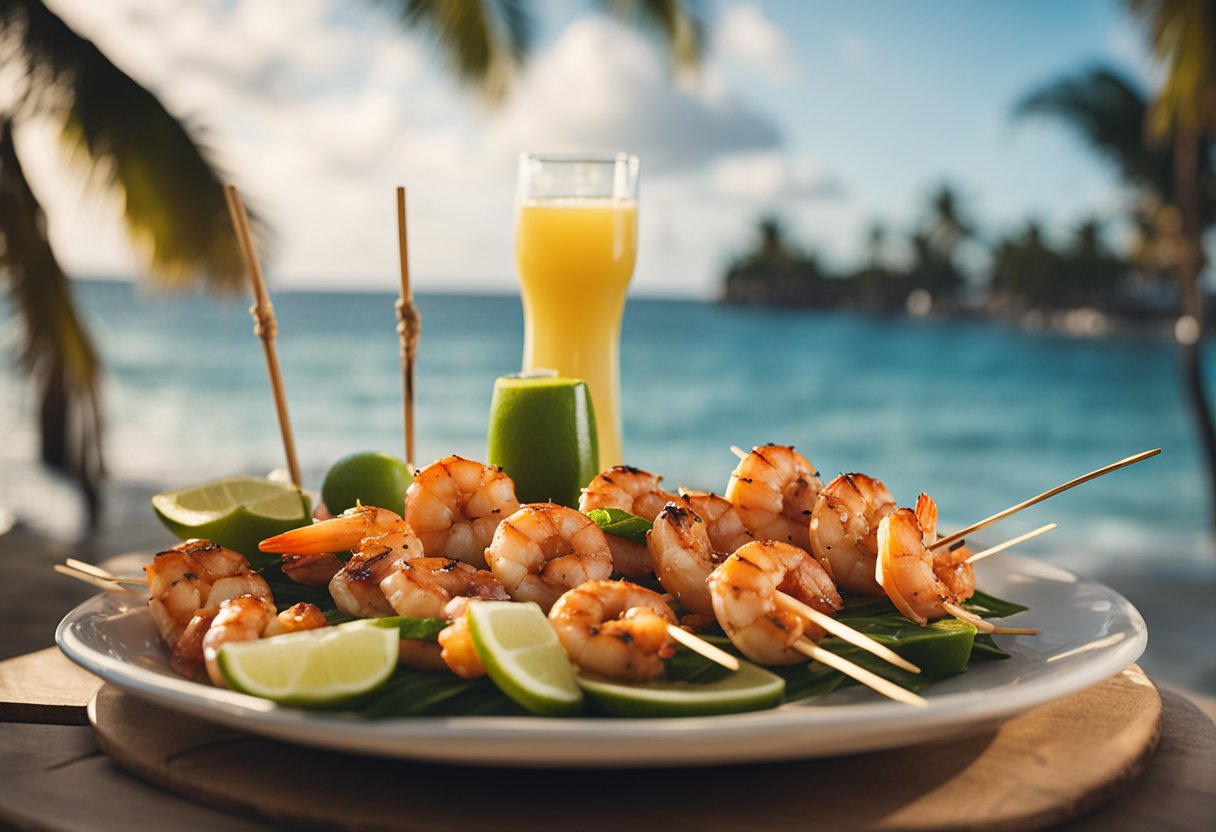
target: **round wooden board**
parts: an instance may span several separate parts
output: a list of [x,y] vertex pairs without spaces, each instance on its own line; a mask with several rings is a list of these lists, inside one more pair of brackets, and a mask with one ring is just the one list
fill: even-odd
[[1105,800],[1144,769],[1157,745],[1162,707],[1158,690],[1137,666],[1093,688],[1010,720],[994,731],[960,740],[842,758],[706,769],[546,770],[470,768],[349,756],[250,736],[151,705],[106,685],[90,704],[89,713],[99,744],[115,761],[148,780],[195,801],[286,826],[372,830],[528,830],[576,827],[582,830],[619,830],[634,827],[710,830],[827,828],[833,830],[1038,829],[1067,820]]

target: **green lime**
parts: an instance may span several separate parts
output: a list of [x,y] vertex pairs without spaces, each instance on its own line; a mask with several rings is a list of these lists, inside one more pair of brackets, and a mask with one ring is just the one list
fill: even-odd
[[569,715],[581,712],[583,698],[571,662],[544,614],[537,604],[502,601],[477,601],[469,604],[467,615],[473,644],[491,679],[509,697],[531,712],[542,715]]
[[294,633],[258,640],[226,643],[221,649],[218,657],[220,670],[225,682],[231,689],[290,705],[319,707],[335,705],[377,689],[387,681],[397,665],[399,636],[395,629],[369,626],[362,621],[349,624]]
[[901,656],[919,667],[927,678],[937,679],[960,674],[966,670],[977,631],[973,624],[953,618],[946,618],[917,629],[910,636],[896,640],[878,639],[883,643],[895,650]]
[[214,481],[158,494],[152,498],[152,506],[163,523],[182,539],[205,538],[245,555],[256,568],[278,558],[259,553],[258,544],[261,540],[307,524],[311,521],[310,503],[306,495],[292,485],[248,476],[234,476]]
[[329,512],[335,515],[355,506],[357,502],[401,513],[405,505],[407,489],[412,479],[408,466],[399,458],[381,452],[358,452],[343,457],[333,464],[326,475],[321,491],[322,500]]
[[580,672],[577,677],[591,711],[606,715],[624,717],[682,717],[732,713],[773,708],[781,703],[785,686],[784,679],[754,664],[741,662],[741,669],[713,682],[701,684],[684,681],[657,680],[645,683],[624,683]]
[[599,454],[594,410],[588,388],[582,380],[535,374],[499,377],[494,387],[488,431],[488,458],[491,465],[501,466],[514,481],[518,498],[523,502],[544,502],[549,500],[577,508],[580,490],[598,473]]

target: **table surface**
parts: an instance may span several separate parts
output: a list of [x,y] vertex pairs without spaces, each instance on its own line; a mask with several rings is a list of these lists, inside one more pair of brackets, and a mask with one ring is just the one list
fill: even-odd
[[[53,830],[121,830],[146,826],[150,819],[172,819],[175,830],[212,829],[256,830],[272,828],[258,821],[238,817],[184,799],[152,787],[116,765],[101,751],[87,722],[85,706],[102,682],[74,665],[52,648],[0,663],[0,770],[0,825]],[[1162,690],[1163,713],[1159,748],[1145,771],[1091,813],[1058,828],[1088,832],[1150,829],[1209,830],[1216,828],[1216,725],[1182,695]],[[814,814],[807,814],[808,827],[814,824]]]

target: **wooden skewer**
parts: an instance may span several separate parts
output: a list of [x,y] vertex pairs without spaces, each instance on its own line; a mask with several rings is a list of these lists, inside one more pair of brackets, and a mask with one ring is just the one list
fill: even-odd
[[267,293],[253,241],[247,213],[236,186],[226,185],[224,189],[229,210],[253,292],[255,301],[250,311],[254,321],[254,332],[262,341],[286,455],[289,473],[293,484],[298,488],[301,482],[294,442],[275,344],[277,325],[272,304]]
[[1034,636],[1039,635],[1039,629],[1035,628],[1015,628],[1009,627],[997,626],[992,629],[993,634],[1027,635]]
[[667,630],[670,636],[684,646],[704,657],[732,671],[737,671],[741,668],[737,658],[714,645],[686,631],[675,625],[668,625]]
[[736,445],[730,446],[730,450],[741,460],[745,459],[749,454]]
[[86,572],[71,568],[63,564],[55,564],[53,568],[55,572],[74,578],[102,589],[122,591],[137,594],[143,594],[137,590],[118,581],[102,578]]
[[816,624],[826,631],[859,648],[911,673],[921,673],[920,668],[900,656],[890,649],[835,618],[819,611],[783,592],[777,590],[775,597],[777,605]]
[[396,191],[401,285],[401,294],[395,305],[398,321],[397,330],[400,341],[400,355],[403,373],[403,413],[405,448],[405,458],[410,471],[414,469],[415,434],[414,411],[415,376],[415,362],[421,331],[421,317],[413,299],[410,282],[406,217],[406,192],[404,187],[397,187]]
[[803,638],[795,642],[792,647],[813,660],[818,661],[850,677],[875,691],[896,701],[922,708],[927,708],[928,704],[926,700],[914,693],[819,646],[809,639]]
[[1083,483],[1157,455],[1162,451],[1159,447],[1133,455],[1057,486],[1027,500],[944,537],[932,544],[927,548],[935,549],[947,546],[964,537],[1022,510]]
[[1021,543],[1052,531],[1059,527],[1057,523],[1050,523],[1031,531],[971,555],[964,562],[968,564],[972,564],[987,557],[998,553]]
[[90,574],[102,579],[134,586],[146,586],[146,581],[138,578],[122,578],[114,575],[101,567],[72,558],[65,558],[66,567]]
[[952,602],[943,602],[942,607],[953,616],[974,625],[982,632],[991,634],[1038,635],[1040,630],[1033,628],[1014,628],[998,626]]

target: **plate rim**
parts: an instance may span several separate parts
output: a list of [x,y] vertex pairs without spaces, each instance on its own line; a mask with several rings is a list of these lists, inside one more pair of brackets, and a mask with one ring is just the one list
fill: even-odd
[[[973,732],[1106,680],[1133,664],[1147,646],[1147,628],[1141,614],[1123,595],[1106,585],[1037,559],[1007,554],[1000,566],[1033,565],[1032,572],[1096,590],[1112,602],[1107,621],[1125,619],[1120,629],[1131,634],[1066,673],[1014,683],[1018,696],[984,696],[982,691],[952,691],[929,697],[930,708],[916,713],[914,739],[906,741],[909,707],[895,702],[843,703],[822,710],[798,701],[767,710],[738,714],[668,718],[543,717],[529,716],[409,716],[366,719],[352,713],[313,711],[279,706],[262,699],[167,675],[94,650],[74,631],[76,626],[114,602],[116,593],[104,592],[90,597],[67,613],[56,628],[55,642],[69,659],[124,691],[180,712],[278,740],[352,753],[452,763],[529,766],[710,765],[828,756],[909,745],[925,741],[922,734],[939,730],[941,738]],[[778,740],[792,730],[819,730],[836,739],[824,753]],[[667,753],[630,753],[629,743],[649,744],[658,733],[679,740]],[[832,721],[863,722],[867,736],[841,743],[849,732],[832,731]],[[594,742],[601,755],[590,761],[569,746]],[[504,745],[528,742],[528,752],[507,756]],[[411,747],[411,741],[426,744],[446,739],[449,748]],[[717,745],[739,740],[743,746]],[[772,740],[766,753],[764,737]],[[707,749],[716,753],[706,760]]]

